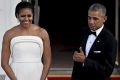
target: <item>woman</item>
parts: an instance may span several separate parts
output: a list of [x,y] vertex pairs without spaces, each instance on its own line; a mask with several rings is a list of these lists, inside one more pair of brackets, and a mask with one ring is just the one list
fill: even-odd
[[[26,2],[20,2],[16,7],[15,14],[20,23],[20,24],[12,28],[5,32],[3,39],[2,50],[2,58],[1,63],[2,67],[6,73],[7,75],[6,79],[4,80],[45,80],[47,79],[47,75],[50,67],[51,61],[51,48],[50,43],[49,36],[46,30],[34,24],[32,24],[33,18],[33,8],[31,4],[32,3]],[[10,58],[10,56],[12,60],[10,64],[9,66]]]

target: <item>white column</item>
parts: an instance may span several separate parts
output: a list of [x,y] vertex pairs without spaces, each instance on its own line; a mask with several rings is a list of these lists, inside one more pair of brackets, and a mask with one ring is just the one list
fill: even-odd
[[[3,34],[4,36],[5,31],[9,29],[18,24],[18,22],[15,16],[15,6],[18,5],[16,4],[22,0],[0,0],[0,51],[1,53],[2,44]],[[0,67],[0,75],[3,74],[4,74],[4,72],[2,68],[1,67],[1,66]],[[1,65],[1,54],[0,55],[0,65]]]
[[35,0],[34,11],[34,24],[38,25],[39,23],[39,18],[40,14],[39,16],[40,11],[40,7],[38,5],[38,0]]
[[[118,39],[119,29],[118,30],[119,24],[118,26],[119,22],[118,24],[119,20],[118,22],[119,18],[118,20],[119,16],[118,13],[119,15],[119,1],[117,0],[116,1],[115,6],[116,4],[115,9],[116,9],[115,12],[116,10],[115,19],[116,19],[115,22],[116,26],[115,27],[115,37],[117,41],[118,44],[119,42],[119,37]],[[119,50],[118,52],[119,44],[117,50],[116,65],[119,65],[120,61],[119,63]]]

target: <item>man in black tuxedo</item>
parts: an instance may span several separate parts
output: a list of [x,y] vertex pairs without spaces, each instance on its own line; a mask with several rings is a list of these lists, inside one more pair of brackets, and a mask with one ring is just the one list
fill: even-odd
[[90,7],[88,11],[88,23],[89,29],[85,31],[84,31],[80,47],[79,51],[75,51],[73,55],[74,65],[73,67],[72,78],[70,79],[75,80],[110,80],[110,77],[112,73],[115,63],[116,58],[117,44],[117,43],[113,35],[105,28],[104,24],[107,19],[106,12],[106,8],[102,4],[96,3],[91,6]]

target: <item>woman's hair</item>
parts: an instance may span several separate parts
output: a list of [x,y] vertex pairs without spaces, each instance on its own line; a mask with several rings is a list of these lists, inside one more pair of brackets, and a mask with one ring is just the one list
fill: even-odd
[[19,13],[19,11],[25,8],[28,8],[32,10],[33,13],[33,5],[29,2],[23,1],[19,3],[18,3],[15,9],[15,17],[16,15],[16,18]]

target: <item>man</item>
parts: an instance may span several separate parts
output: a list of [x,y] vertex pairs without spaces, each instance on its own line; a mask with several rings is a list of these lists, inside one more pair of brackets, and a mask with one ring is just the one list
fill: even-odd
[[[107,19],[106,12],[106,8],[102,4],[96,3],[89,8],[88,13],[88,23],[89,29],[85,31],[84,32],[81,43],[81,47],[80,47],[79,51],[75,51],[73,55],[74,64],[73,69],[72,76],[72,80],[109,80],[113,70],[115,63],[116,58],[117,44],[115,39],[113,35],[105,28],[104,24]],[[94,33],[96,34],[93,34]]]

